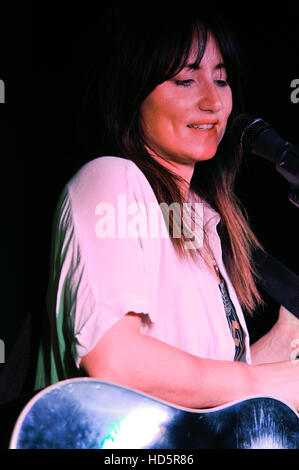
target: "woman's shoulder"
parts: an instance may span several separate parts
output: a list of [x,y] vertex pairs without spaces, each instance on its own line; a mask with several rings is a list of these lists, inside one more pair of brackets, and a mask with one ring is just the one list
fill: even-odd
[[83,165],[71,179],[67,184],[68,193],[72,203],[81,206],[89,201],[94,202],[95,199],[110,201],[117,199],[119,195],[125,195],[132,198],[137,197],[142,199],[151,195],[152,191],[148,181],[143,173],[133,161],[124,158],[113,156],[102,156],[89,161]]
[[82,168],[88,167],[91,166],[95,168],[100,167],[105,167],[114,169],[117,168],[125,168],[134,167],[139,168],[135,164],[135,163],[128,159],[123,157],[111,155],[104,155],[93,159],[87,162]]
[[111,179],[120,181],[121,180],[125,180],[132,174],[139,175],[143,175],[141,171],[133,161],[125,158],[114,156],[101,156],[91,160],[83,165],[70,180],[69,184],[73,185],[79,182],[88,180],[90,183],[94,180],[99,181],[107,180]]

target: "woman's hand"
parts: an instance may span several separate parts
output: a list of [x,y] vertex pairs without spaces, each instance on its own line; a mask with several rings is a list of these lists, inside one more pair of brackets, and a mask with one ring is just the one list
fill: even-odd
[[252,345],[251,350],[252,360],[253,364],[272,363],[286,361],[294,361],[299,355],[299,319],[297,318],[283,306],[281,306],[279,312],[278,320],[269,332]]
[[279,317],[277,323],[279,326],[281,332],[285,332],[286,344],[283,346],[286,350],[284,354],[286,355],[289,354],[289,360],[299,360],[299,319],[285,308],[286,307],[281,306],[279,312]]

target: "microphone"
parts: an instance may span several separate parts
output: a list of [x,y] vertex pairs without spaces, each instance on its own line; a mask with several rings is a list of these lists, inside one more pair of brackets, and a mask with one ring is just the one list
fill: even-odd
[[290,184],[293,190],[291,202],[299,206],[299,195],[297,191],[299,187],[299,148],[296,148],[291,144],[277,134],[277,133],[267,122],[260,118],[255,118],[246,114],[241,114],[233,121],[232,128],[232,135],[242,150],[259,156],[275,164],[276,169]]

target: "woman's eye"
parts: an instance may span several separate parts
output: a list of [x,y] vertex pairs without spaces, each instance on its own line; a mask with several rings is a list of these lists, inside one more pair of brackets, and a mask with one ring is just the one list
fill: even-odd
[[218,79],[220,80],[215,80],[215,83],[218,85],[216,86],[223,87],[229,86],[229,84],[227,80],[222,80]]
[[187,79],[189,80],[175,80],[175,84],[179,86],[189,87],[193,81],[192,79]]

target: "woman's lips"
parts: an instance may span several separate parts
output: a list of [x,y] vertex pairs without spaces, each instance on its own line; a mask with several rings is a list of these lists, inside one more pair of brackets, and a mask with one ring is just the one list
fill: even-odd
[[216,124],[218,124],[218,120],[213,120],[209,121],[202,121],[194,122],[190,124],[187,125],[187,127],[194,131],[200,132],[211,133],[215,133],[216,131]]

